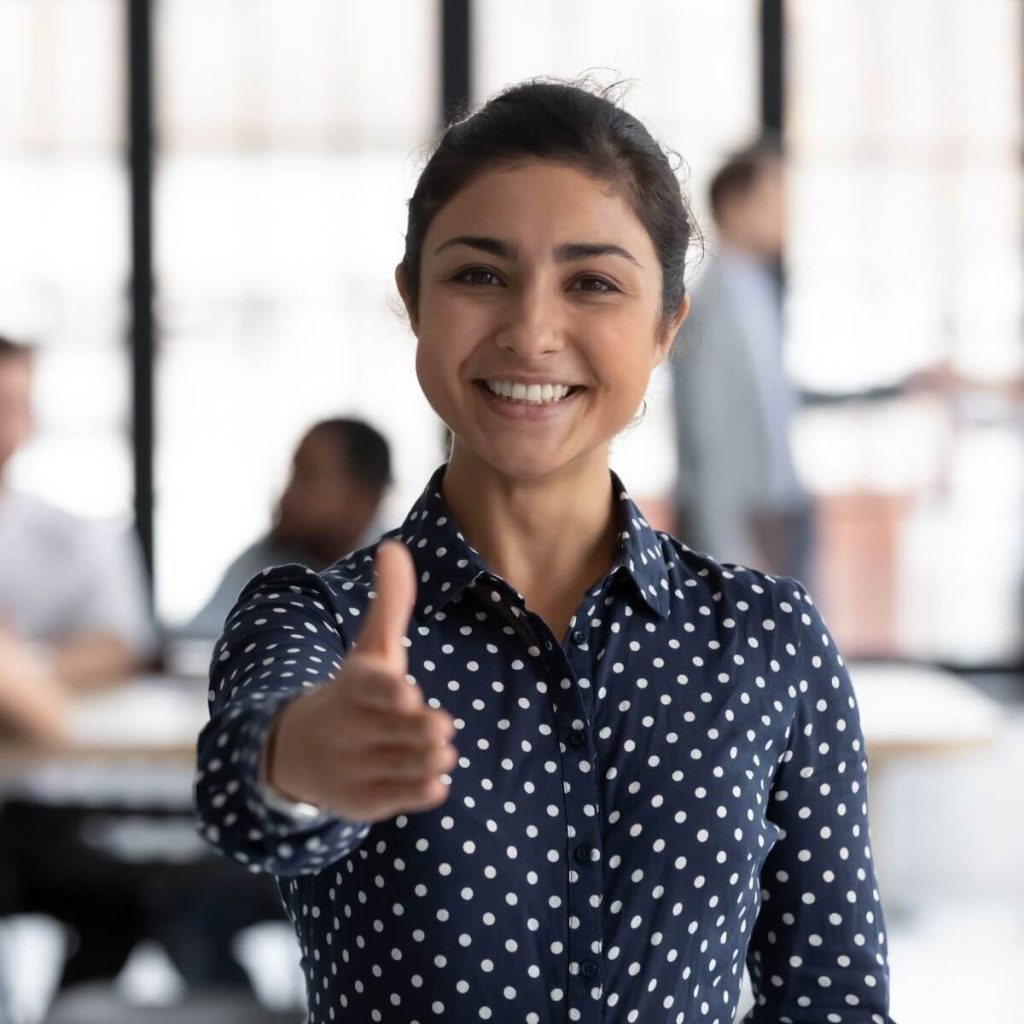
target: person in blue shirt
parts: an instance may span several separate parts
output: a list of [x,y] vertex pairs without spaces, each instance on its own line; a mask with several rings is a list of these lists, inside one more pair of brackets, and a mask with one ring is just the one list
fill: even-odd
[[534,81],[509,88],[445,131],[416,184],[397,281],[416,340],[416,371],[426,397],[453,434],[450,456],[432,475],[401,526],[321,572],[296,563],[265,570],[248,582],[228,618],[210,661],[210,720],[199,737],[196,801],[205,838],[250,871],[275,873],[300,944],[311,1021],[485,1021],[507,1024],[733,1022],[746,966],[756,995],[748,1024],[890,1024],[887,940],[868,834],[865,748],[851,678],[819,612],[799,581],[713,560],[649,525],[609,463],[609,444],[630,422],[689,309],[683,274],[692,221],[667,157],[643,125],[606,94],[570,83]]

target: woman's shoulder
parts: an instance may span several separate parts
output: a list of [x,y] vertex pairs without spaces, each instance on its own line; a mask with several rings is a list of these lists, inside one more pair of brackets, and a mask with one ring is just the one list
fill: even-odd
[[347,554],[326,569],[317,570],[299,561],[278,562],[267,566],[252,574],[239,593],[229,618],[228,626],[251,620],[260,625],[269,608],[282,623],[312,613],[325,623],[329,623],[344,640],[366,608],[373,582],[373,564],[376,550],[383,537],[371,544]]
[[807,700],[848,685],[843,658],[815,601],[801,581],[791,576],[773,575],[759,569],[716,559],[707,553],[696,551],[670,535],[660,533],[675,597],[670,615],[684,633],[707,644],[708,649],[727,654],[735,664],[761,663],[769,668],[764,678],[779,680],[785,685],[767,690],[774,697],[783,693],[808,695]]
[[320,575],[328,587],[338,596],[348,595],[354,600],[366,600],[373,585],[374,577],[374,563],[377,551],[383,541],[394,535],[395,531],[383,534],[369,543],[345,555],[332,565],[320,571]]
[[250,573],[243,592],[284,587],[314,588],[326,591],[337,597],[351,593],[368,592],[373,582],[373,565],[378,545],[390,535],[384,534],[369,544],[348,553],[326,568],[317,570],[295,558],[283,557],[289,555],[288,549],[273,549],[274,558],[268,559],[260,541],[244,554],[249,565],[253,563],[257,547],[264,566],[258,572]]
[[664,531],[657,531],[675,596],[684,600],[689,596],[705,607],[746,613],[760,611],[771,624],[780,618],[801,618],[814,603],[803,583],[793,577],[771,574],[755,567],[718,559],[709,553],[696,550],[677,537]]

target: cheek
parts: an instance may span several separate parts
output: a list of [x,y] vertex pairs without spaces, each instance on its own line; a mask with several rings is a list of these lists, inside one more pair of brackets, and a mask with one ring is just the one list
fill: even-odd
[[435,349],[428,337],[421,332],[417,345],[415,360],[415,371],[422,390],[431,399],[437,388],[438,380],[442,376],[440,354]]
[[449,302],[431,301],[425,294],[421,302],[421,316],[416,346],[415,369],[422,390],[432,404],[461,387],[460,370],[480,335],[475,325],[470,322],[471,318],[454,310]]
[[656,341],[649,322],[630,318],[628,322],[616,325],[616,329],[607,331],[593,338],[594,344],[588,345],[588,355],[594,372],[603,389],[627,404],[635,398],[638,403],[647,389],[656,358]]
[[421,391],[436,414],[445,422],[451,424],[455,402],[453,394],[458,385],[457,377],[458,373],[457,364],[452,364],[452,353],[447,347],[433,342],[431,337],[421,331],[415,358],[415,370]]

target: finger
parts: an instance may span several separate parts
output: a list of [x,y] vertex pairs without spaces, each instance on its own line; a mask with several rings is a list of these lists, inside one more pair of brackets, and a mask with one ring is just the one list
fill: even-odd
[[382,658],[398,674],[406,673],[407,660],[403,642],[416,597],[416,580],[414,563],[408,549],[399,541],[389,540],[380,545],[376,556],[374,594],[367,610],[356,647],[360,652]]
[[454,724],[446,713],[427,708],[409,713],[381,713],[375,710],[366,717],[365,725],[361,730],[367,743],[380,745],[417,746],[428,746],[446,743],[453,738],[455,731]]
[[391,781],[425,782],[451,770],[457,761],[457,754],[453,746],[431,745],[429,746],[377,747],[365,752],[366,778],[368,782],[392,780]]
[[384,781],[369,786],[367,790],[367,799],[379,807],[374,816],[374,820],[382,820],[404,812],[429,809],[438,806],[446,800],[450,789],[441,779],[431,779],[420,783]]
[[384,667],[387,663],[376,657],[352,655],[353,664],[347,676],[354,700],[363,708],[388,714],[413,713],[421,712],[426,707],[420,687],[406,677]]

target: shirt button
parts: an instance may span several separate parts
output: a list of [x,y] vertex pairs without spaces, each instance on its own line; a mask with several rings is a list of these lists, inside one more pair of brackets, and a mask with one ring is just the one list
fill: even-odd
[[583,632],[577,629],[572,632],[571,638],[574,643],[578,645],[582,645],[584,643],[585,639]]
[[584,844],[577,847],[575,851],[576,860],[582,863],[591,863],[593,852],[593,848],[588,845]]
[[592,960],[584,960],[581,965],[581,973],[586,977],[592,977],[598,972],[598,965]]
[[569,738],[570,742],[573,746],[583,746],[586,742],[586,733],[581,730],[575,729],[570,732]]

